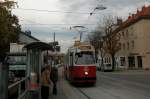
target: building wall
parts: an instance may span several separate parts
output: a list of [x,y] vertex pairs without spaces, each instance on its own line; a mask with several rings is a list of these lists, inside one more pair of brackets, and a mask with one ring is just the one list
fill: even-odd
[[[30,35],[25,34],[21,33],[19,35],[19,43],[10,43],[10,50],[9,61],[10,65],[9,66],[9,70],[25,70],[26,64],[26,55],[19,55],[25,53],[26,51],[27,50],[23,48],[26,44],[39,41],[39,40],[36,39]],[[14,55],[11,55],[12,54]]]
[[10,53],[18,53],[16,52],[20,53],[24,51],[23,50],[22,48],[23,48],[25,44],[12,43],[10,43]]
[[125,28],[118,32],[121,33],[121,37],[120,41],[121,45],[121,49],[117,54],[116,56],[119,57],[125,57],[125,60],[127,68],[129,68],[129,58],[127,57],[132,56],[135,58],[135,64],[134,68],[138,68],[138,62],[137,57],[140,58],[137,56],[141,56],[142,58],[142,66],[143,64],[142,68],[150,68],[150,42],[149,44],[150,40],[150,33],[149,28],[150,30],[150,20],[148,19],[142,19],[137,22]]

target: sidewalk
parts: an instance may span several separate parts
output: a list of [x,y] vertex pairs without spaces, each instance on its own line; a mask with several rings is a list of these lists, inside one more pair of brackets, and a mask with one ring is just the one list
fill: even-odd
[[63,74],[62,69],[63,68],[59,68],[59,72],[58,70],[59,75],[59,79],[57,83],[57,95],[53,95],[52,92],[52,87],[51,85],[50,92],[49,98],[50,97],[49,99],[67,99],[67,97],[65,95],[63,88],[63,77],[62,72]]
[[63,74],[63,70],[61,67],[59,70],[59,80],[57,84],[58,95],[57,93],[57,95],[53,95],[52,93],[52,89],[51,88],[50,94],[50,98],[48,99],[88,99],[74,87],[69,84],[66,80],[64,80]]
[[110,72],[116,74],[118,73],[125,74],[134,74],[132,75],[136,74],[149,75],[150,75],[150,70],[136,69],[128,69],[124,70],[115,70],[114,72]]
[[57,95],[53,95],[52,93],[52,89],[51,87],[50,94],[50,98],[48,99],[67,99],[67,98],[64,92],[63,88],[62,84],[63,86],[62,82],[63,84],[62,78],[58,81],[57,85],[57,89],[58,91]]

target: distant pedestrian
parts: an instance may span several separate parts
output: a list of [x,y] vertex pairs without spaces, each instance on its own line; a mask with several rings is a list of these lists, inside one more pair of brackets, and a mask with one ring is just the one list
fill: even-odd
[[49,97],[49,87],[51,83],[50,76],[50,71],[51,73],[50,66],[46,66],[43,70],[42,68],[42,75],[41,73],[42,78],[41,76],[42,81],[41,92],[42,99],[48,99]]
[[56,95],[57,95],[57,88],[58,74],[58,69],[56,67],[52,67],[51,72],[51,77],[50,75],[51,80],[53,83],[53,94]]

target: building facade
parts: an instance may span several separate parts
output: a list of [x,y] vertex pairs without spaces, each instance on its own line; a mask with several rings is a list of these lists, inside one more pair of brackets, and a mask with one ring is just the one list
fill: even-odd
[[10,43],[10,52],[8,53],[9,59],[9,65],[10,63],[9,68],[9,70],[14,71],[18,70],[22,72],[24,72],[24,71],[26,68],[26,49],[23,48],[25,45],[30,43],[39,41],[39,40],[32,36],[30,35],[32,34],[20,33],[18,38],[18,42],[16,43]]
[[150,6],[146,7],[144,6],[141,11],[137,10],[137,13],[132,15],[128,17],[128,19],[121,24],[120,27],[117,28],[116,31],[121,34],[120,43],[121,47],[120,51],[116,54],[117,59],[119,59],[118,64],[119,67],[122,68],[139,69],[150,69],[150,34]]

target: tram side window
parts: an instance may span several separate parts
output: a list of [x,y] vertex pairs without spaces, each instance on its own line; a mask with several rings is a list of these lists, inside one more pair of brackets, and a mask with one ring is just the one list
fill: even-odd
[[69,62],[71,67],[72,65],[73,67],[73,53],[70,53],[70,59],[69,57],[70,61],[71,62]]

